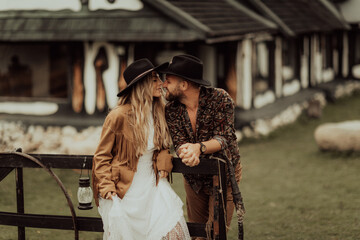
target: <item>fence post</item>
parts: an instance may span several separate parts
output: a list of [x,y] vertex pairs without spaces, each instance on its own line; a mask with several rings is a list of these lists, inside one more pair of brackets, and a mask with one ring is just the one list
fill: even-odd
[[227,199],[227,189],[228,183],[227,185],[226,168],[226,164],[221,162],[219,167],[220,169],[220,177],[219,175],[220,184],[219,184],[222,190],[223,191],[219,191],[219,213],[220,211],[219,218],[219,239],[224,240],[228,239],[227,238],[227,217],[226,213]]
[[[16,184],[16,190],[17,208],[17,213],[22,214],[24,213],[24,198],[23,179],[23,168],[19,167],[20,168],[16,168],[15,172]],[[18,240],[25,240],[25,227],[19,226],[18,227]],[[16,152],[22,152],[22,150],[23,149],[20,148],[16,149]]]
[[225,170],[226,164],[222,162],[218,161],[218,167],[219,175],[217,175],[213,176],[214,196],[214,234],[213,238],[217,240],[226,240],[227,238],[226,223],[226,194],[227,187],[226,176],[226,172]]

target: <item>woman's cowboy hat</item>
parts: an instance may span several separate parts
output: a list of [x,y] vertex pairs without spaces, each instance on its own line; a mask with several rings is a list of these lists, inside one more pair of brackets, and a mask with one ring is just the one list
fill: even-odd
[[147,58],[143,58],[136,61],[135,61],[126,68],[123,74],[125,81],[127,85],[124,89],[117,94],[118,98],[119,97],[123,95],[128,92],[131,87],[140,80],[142,79],[148,74],[160,67],[162,65],[155,67]]
[[211,85],[209,81],[208,80],[204,80],[202,76],[203,74],[203,64],[200,59],[190,55],[178,55],[173,57],[171,61],[163,64],[158,67],[158,71],[166,74],[178,76],[185,79],[203,86],[209,86]]

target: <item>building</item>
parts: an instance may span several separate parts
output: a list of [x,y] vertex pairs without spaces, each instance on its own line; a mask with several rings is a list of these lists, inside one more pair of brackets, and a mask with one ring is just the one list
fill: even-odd
[[204,61],[204,75],[213,85],[227,90],[236,102],[236,126],[239,130],[257,119],[271,118],[293,103],[312,99],[321,84],[351,77],[356,57],[349,48],[352,31],[334,4],[326,0],[274,0],[270,1],[256,0],[205,0],[201,1],[157,0],[129,0],[125,1],[93,0],[69,1],[53,0],[51,8],[34,0],[31,5],[24,0],[21,8],[12,3],[0,4],[0,92],[0,118],[12,120],[16,119],[43,124],[66,124],[81,125],[101,124],[107,109],[115,106],[117,102],[116,94],[125,84],[121,76],[125,67],[136,59],[146,57],[156,64],[170,60],[173,55],[184,53],[196,55]]

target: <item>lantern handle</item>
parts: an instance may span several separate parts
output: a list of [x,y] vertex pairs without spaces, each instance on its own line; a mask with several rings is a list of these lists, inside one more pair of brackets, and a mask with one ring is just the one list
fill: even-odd
[[[87,156],[85,156],[84,161],[82,165],[79,178],[83,177],[82,176],[82,171],[86,166]],[[88,176],[90,179],[90,173],[88,168]]]

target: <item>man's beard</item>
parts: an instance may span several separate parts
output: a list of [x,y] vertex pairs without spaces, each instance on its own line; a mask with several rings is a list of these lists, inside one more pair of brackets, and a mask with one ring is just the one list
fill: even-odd
[[180,100],[180,99],[183,95],[180,89],[178,88],[176,88],[174,92],[175,93],[172,93],[167,89],[165,96],[165,98],[167,101],[171,101]]

